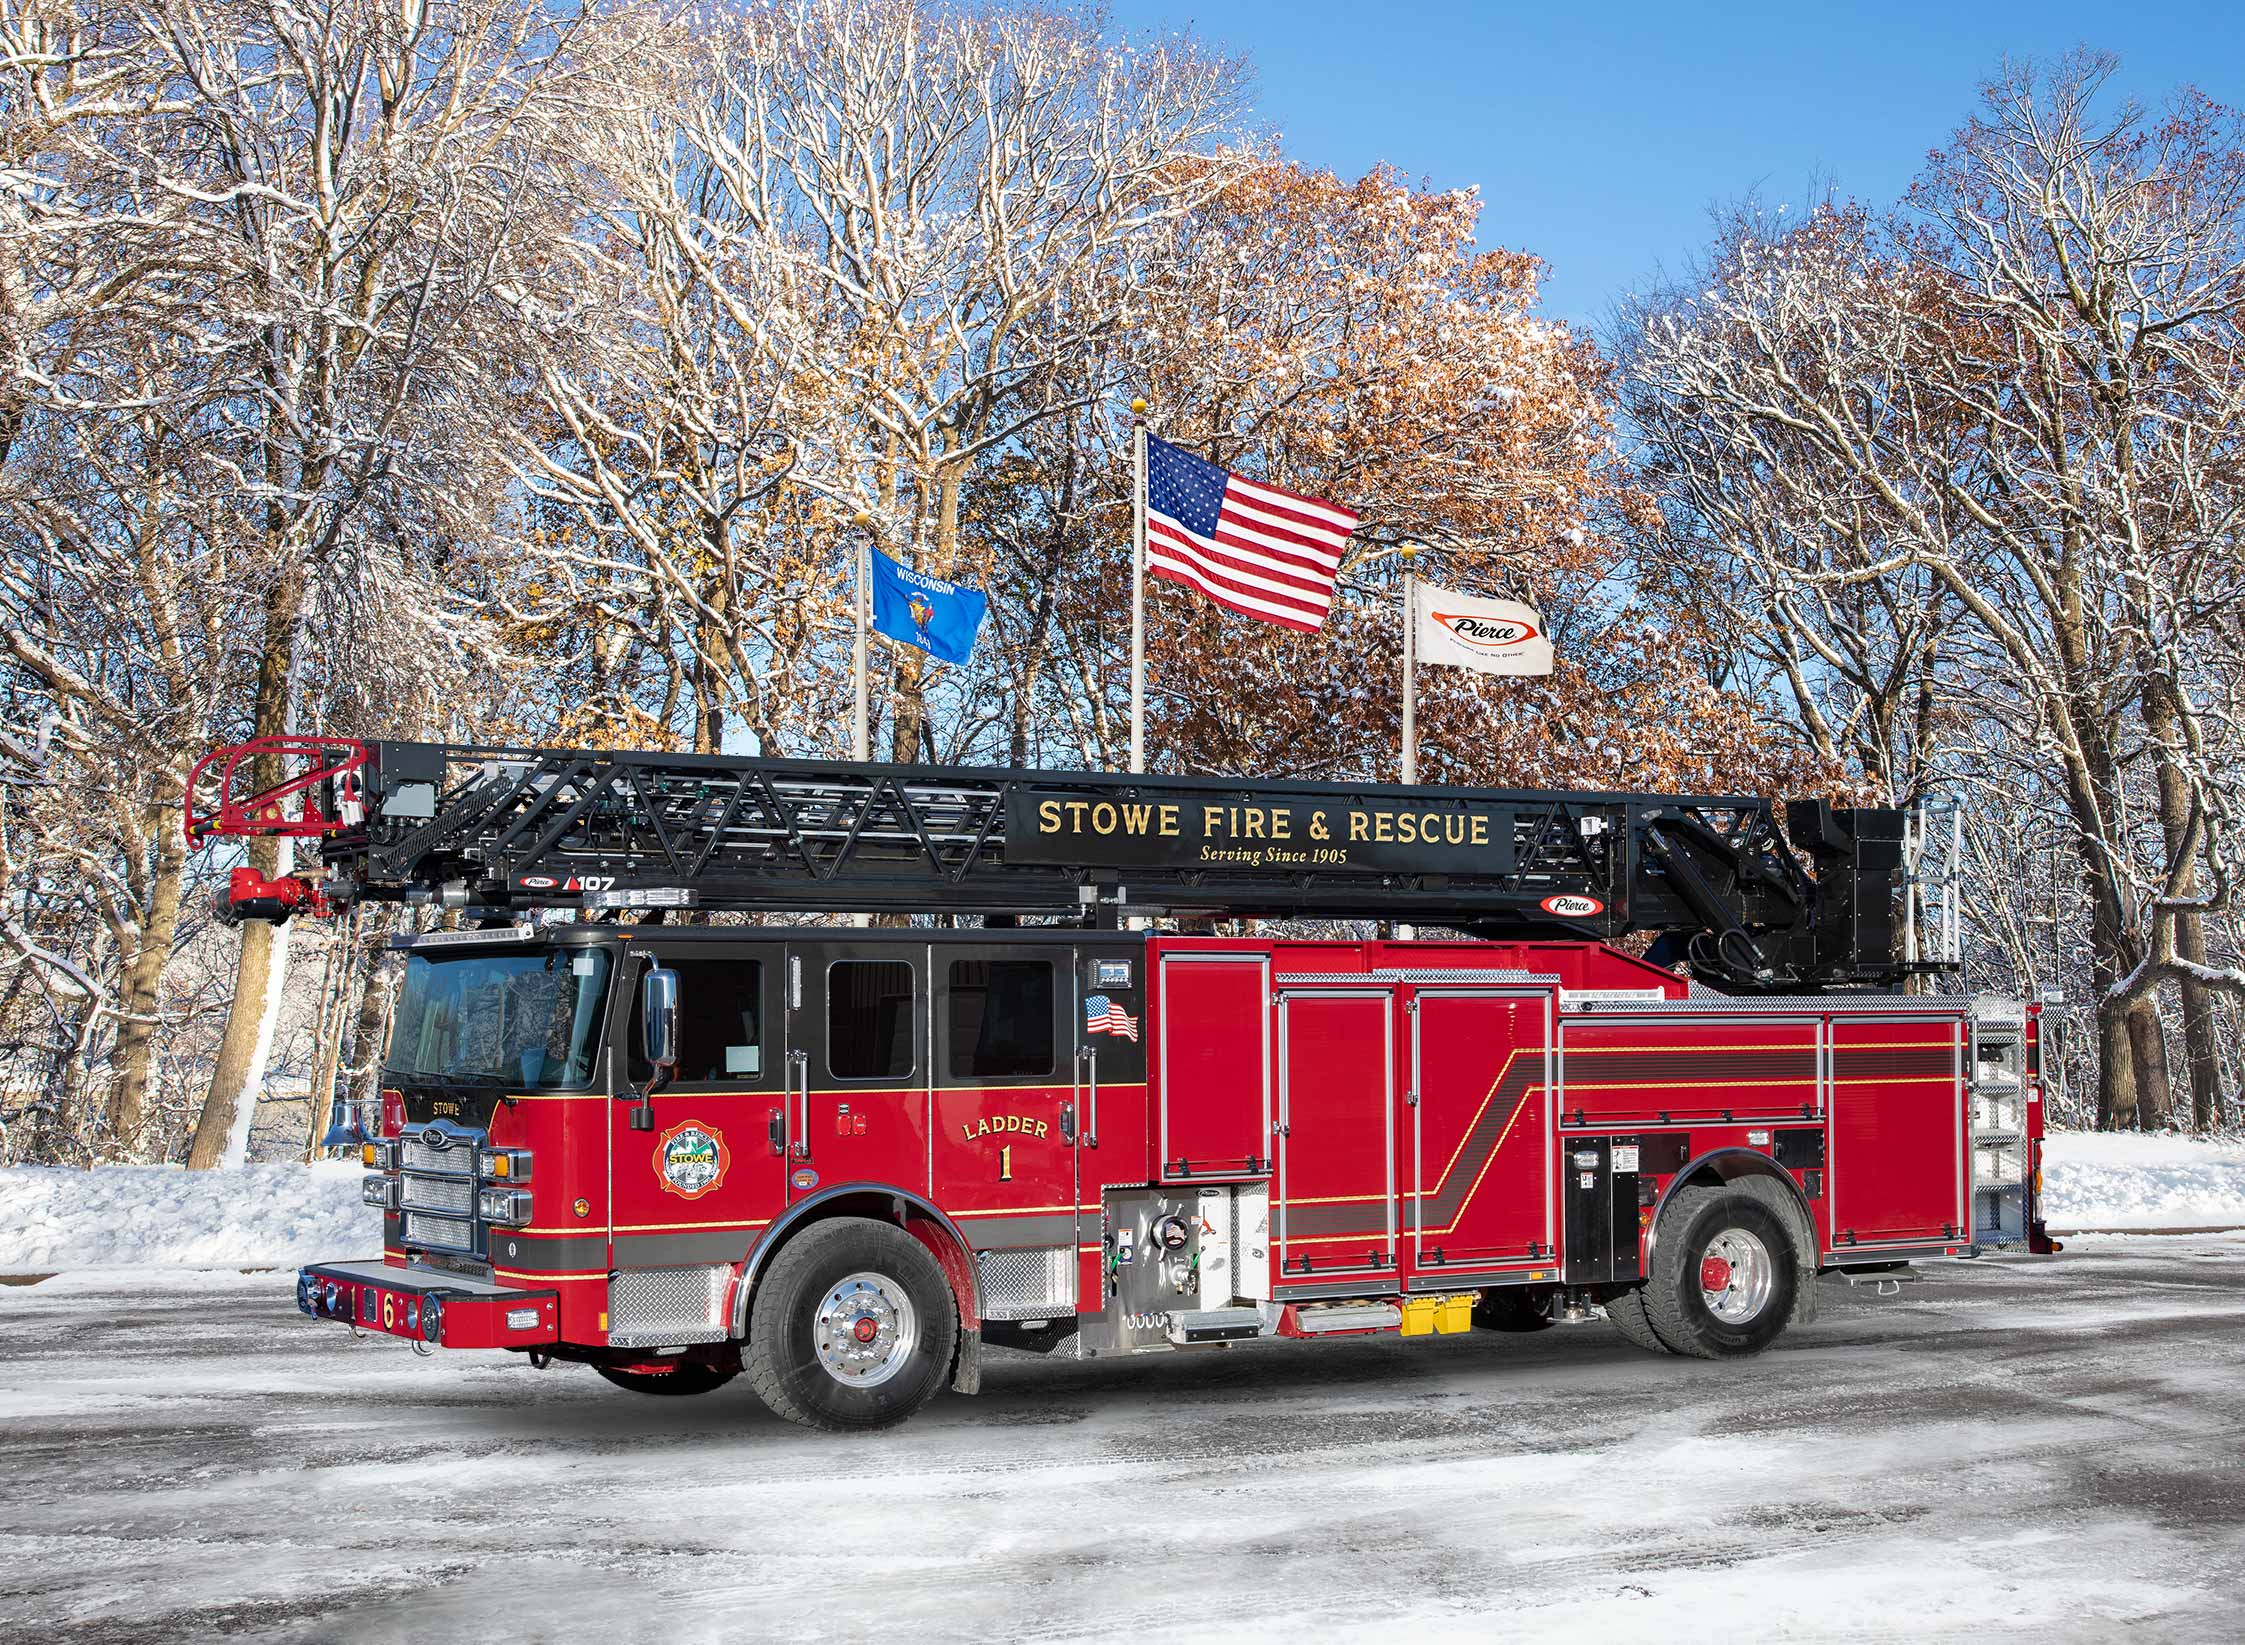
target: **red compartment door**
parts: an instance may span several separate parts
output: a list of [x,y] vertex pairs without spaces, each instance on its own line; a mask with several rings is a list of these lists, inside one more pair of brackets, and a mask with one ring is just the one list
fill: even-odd
[[1289,993],[1279,1007],[1281,1117],[1278,1216],[1281,1284],[1336,1273],[1369,1273],[1394,1276],[1397,1230],[1396,1082],[1391,994],[1383,990],[1337,989]]
[[1268,957],[1259,953],[1164,953],[1160,959],[1158,1047],[1160,1118],[1159,1153],[1162,1181],[1187,1181],[1219,1176],[1260,1175],[1269,1169],[1271,1126],[1271,1019]]
[[1965,1144],[1967,1118],[1962,1078],[1965,1026],[1959,1019],[1853,1021],[1834,1018],[1831,1029],[1831,1133],[1828,1162],[1832,1198],[1831,1231],[1835,1250],[1881,1243],[1929,1243],[1955,1238],[1966,1225]]
[[1406,1223],[1413,1236],[1414,1268],[1422,1274],[1548,1260],[1553,1247],[1547,1073],[1549,994],[1481,990],[1437,991],[1419,990],[1410,1015],[1410,1087],[1405,1122],[1411,1129],[1414,1189]]

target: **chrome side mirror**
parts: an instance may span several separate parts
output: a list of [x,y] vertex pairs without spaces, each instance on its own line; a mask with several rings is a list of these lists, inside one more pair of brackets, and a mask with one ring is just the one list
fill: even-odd
[[680,986],[678,973],[668,968],[654,967],[643,975],[641,986],[642,1028],[642,1048],[644,1060],[667,1077],[675,1067],[677,1060],[677,1020]]

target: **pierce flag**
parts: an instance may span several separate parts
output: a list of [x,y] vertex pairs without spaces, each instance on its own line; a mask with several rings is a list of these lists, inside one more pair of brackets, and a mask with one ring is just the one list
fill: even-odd
[[1423,663],[1462,667],[1499,675],[1549,675],[1554,669],[1554,653],[1539,612],[1521,602],[1465,596],[1420,582],[1413,590],[1417,659]]
[[916,647],[952,664],[966,664],[988,604],[985,593],[906,568],[876,549],[868,552],[873,629],[893,640]]

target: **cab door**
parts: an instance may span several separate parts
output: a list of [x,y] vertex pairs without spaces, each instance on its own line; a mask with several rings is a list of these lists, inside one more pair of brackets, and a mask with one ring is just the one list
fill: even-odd
[[[780,1003],[781,947],[775,943],[694,941],[632,944],[621,1058],[626,1078],[608,1102],[612,1253],[604,1266],[624,1270],[737,1262],[785,1203],[783,1069],[784,1033]],[[649,966],[660,964],[680,977],[674,1075],[651,1097],[652,1127],[639,1130],[632,1120],[652,1071],[645,1061],[639,984]]]
[[980,1250],[1031,1253],[998,1267],[1019,1297],[999,1297],[996,1307],[1015,1301],[1039,1314],[1074,1310],[1079,1172],[1075,1021],[1077,1006],[1072,946],[1052,943],[945,944],[932,949],[935,1036],[933,1169],[935,1199]]
[[928,1181],[929,1075],[931,1038],[928,946],[925,941],[841,940],[790,941],[785,949],[787,1193],[794,1201],[845,1183],[887,1184],[925,1193]]

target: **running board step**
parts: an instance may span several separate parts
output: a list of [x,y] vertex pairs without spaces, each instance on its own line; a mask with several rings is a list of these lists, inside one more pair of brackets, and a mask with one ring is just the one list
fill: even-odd
[[1264,1331],[1263,1317],[1259,1309],[1249,1306],[1172,1313],[1167,1332],[1168,1340],[1179,1345],[1232,1341],[1259,1337]]
[[1297,1307],[1291,1310],[1295,1334],[1315,1335],[1393,1330],[1399,1329],[1402,1321],[1401,1309],[1391,1304],[1363,1304],[1323,1307]]

